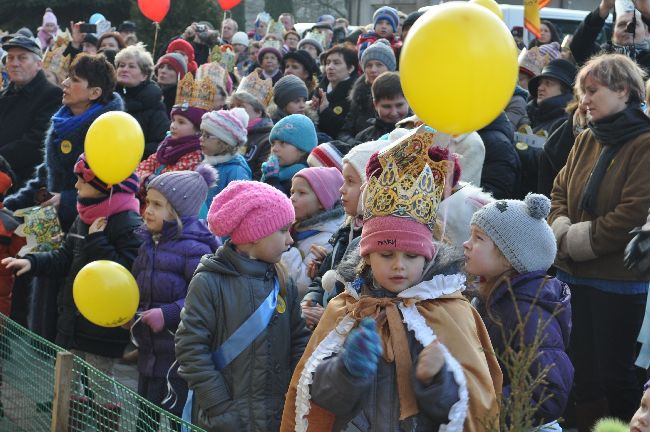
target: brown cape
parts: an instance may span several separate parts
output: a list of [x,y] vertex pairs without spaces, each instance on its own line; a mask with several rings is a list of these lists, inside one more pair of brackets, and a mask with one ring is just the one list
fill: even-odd
[[[462,367],[466,378],[469,397],[469,407],[463,431],[480,431],[485,429],[484,424],[497,418],[499,411],[499,400],[502,390],[502,374],[496,358],[487,332],[483,322],[478,313],[458,291],[452,294],[442,296],[436,299],[417,302],[416,307],[436,335]],[[297,384],[305,364],[319,344],[336,326],[345,315],[350,305],[358,301],[348,293],[343,293],[330,301],[301,358],[293,374],[285,402],[281,426],[281,432],[295,432],[295,420]],[[312,403],[312,408],[308,417],[310,425],[309,430],[324,432],[323,428],[314,425],[331,424],[331,419],[321,418],[333,415]]]

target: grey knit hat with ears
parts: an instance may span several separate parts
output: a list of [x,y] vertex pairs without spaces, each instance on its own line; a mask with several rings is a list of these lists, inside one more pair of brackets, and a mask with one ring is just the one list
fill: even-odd
[[366,48],[361,56],[360,61],[362,68],[365,69],[367,63],[372,60],[376,60],[381,62],[387,67],[389,71],[396,71],[396,58],[392,48],[391,47],[389,42],[385,39],[379,39]]
[[484,231],[502,253],[515,270],[520,274],[537,271],[547,271],[554,262],[557,250],[555,237],[546,219],[550,211],[551,202],[545,195],[529,193],[523,201],[517,200],[501,200],[491,203],[474,213],[471,223]]
[[209,188],[213,186],[217,180],[218,176],[217,172],[211,165],[205,164],[201,164],[197,166],[195,171],[184,170],[164,173],[154,178],[149,184],[147,189],[155,189],[163,195],[169,202],[179,217],[198,216],[200,210],[207,197]]

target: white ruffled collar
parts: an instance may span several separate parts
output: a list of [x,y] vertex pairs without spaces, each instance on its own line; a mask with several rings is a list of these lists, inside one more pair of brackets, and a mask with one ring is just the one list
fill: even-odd
[[[415,299],[420,301],[437,299],[442,296],[452,294],[458,291],[464,291],[466,278],[461,274],[454,274],[450,275],[435,275],[429,280],[421,282],[399,293],[397,296],[403,299]],[[351,282],[345,282],[345,291],[353,297],[358,300],[360,297],[359,293],[353,288]]]

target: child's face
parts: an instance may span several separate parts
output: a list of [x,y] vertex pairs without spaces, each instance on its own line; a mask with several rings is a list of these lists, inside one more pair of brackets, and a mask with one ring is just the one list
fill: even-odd
[[78,175],[77,178],[77,182],[75,183],[75,187],[78,192],[78,196],[81,198],[100,198],[106,195],[93,187],[88,183],[84,181],[82,177]]
[[395,124],[399,121],[407,117],[409,109],[408,103],[402,94],[400,96],[390,99],[381,99],[374,102],[374,106],[379,118],[384,122],[390,124]]
[[650,432],[650,390],[645,390],[641,400],[640,406],[632,418],[630,425],[630,432]]
[[359,175],[352,165],[346,162],[343,165],[342,173],[344,178],[344,182],[340,189],[342,199],[341,200],[346,214],[353,217],[357,217],[358,207],[358,203],[360,198],[362,182]]
[[377,77],[382,73],[388,71],[388,67],[382,62],[378,60],[369,60],[366,64],[364,70],[365,77],[368,84],[372,84]]
[[473,275],[483,277],[487,280],[493,280],[511,268],[493,241],[488,237],[486,233],[474,225],[472,225],[470,239],[464,243],[465,267],[466,271]]
[[274,140],[271,146],[271,153],[277,157],[279,162],[279,166],[288,166],[299,162],[304,159],[305,153],[294,146],[288,143],[282,141]]
[[256,259],[270,264],[274,264],[280,262],[283,253],[293,244],[293,240],[289,232],[290,225],[288,225],[256,242],[252,243],[252,246],[247,251],[250,256]]
[[382,38],[386,38],[390,37],[393,33],[393,30],[391,25],[389,21],[384,19],[378,21],[375,25],[374,29],[377,34]]
[[293,177],[292,181],[291,194],[290,198],[295,211],[295,216],[297,221],[301,221],[309,218],[313,216],[323,209],[316,195],[307,181],[301,177]]
[[195,126],[184,116],[176,114],[172,116],[172,120],[170,128],[171,137],[176,139],[179,138],[193,135],[197,133]]
[[379,252],[373,252],[368,255],[367,260],[372,270],[373,276],[375,280],[381,287],[393,293],[399,293],[419,282],[423,272],[425,264],[425,258],[419,255],[397,251],[383,251]]
[[202,130],[199,141],[202,153],[206,156],[215,156],[227,154],[234,154],[235,149],[222,141],[218,138],[210,134],[206,131]]
[[152,233],[158,233],[162,231],[164,221],[172,221],[175,219],[172,214],[169,203],[165,197],[158,191],[155,189],[151,188],[147,190],[146,207],[144,214],[144,220],[148,230]]
[[285,107],[285,112],[290,115],[293,114],[303,114],[305,113],[306,103],[304,98],[300,97],[288,103]]

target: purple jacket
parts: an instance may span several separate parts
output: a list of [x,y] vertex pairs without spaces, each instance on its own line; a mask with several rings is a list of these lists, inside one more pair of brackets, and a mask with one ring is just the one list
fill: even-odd
[[[522,321],[530,313],[524,331],[524,344],[528,345],[534,340],[539,322],[548,323],[543,331],[543,338],[538,358],[530,370],[531,375],[535,376],[538,370],[550,366],[545,385],[541,385],[534,389],[531,403],[535,403],[550,395],[548,399],[542,403],[535,415],[536,425],[543,424],[559,418],[563,413],[573,381],[574,369],[565,351],[568,346],[572,323],[571,318],[570,292],[568,286],[557,279],[546,276],[546,272],[538,271],[515,276],[510,281]],[[518,323],[515,304],[506,282],[495,289],[487,301],[487,305],[483,303],[479,304],[478,309],[483,318],[497,356],[503,353],[512,332],[506,331],[515,329]],[[503,397],[508,397],[511,391],[509,373],[501,364],[504,377],[503,388]],[[519,349],[519,335],[512,338],[515,345],[515,349]],[[556,316],[552,316],[555,311],[559,311]]]
[[136,233],[143,240],[137,257],[134,263],[132,272],[137,281],[140,292],[140,302],[138,310],[143,311],[155,308],[162,308],[166,328],[155,335],[147,325],[140,322],[133,327],[133,334],[139,346],[138,368],[141,375],[152,377],[165,377],[169,368],[175,360],[174,347],[174,334],[180,321],[180,312],[184,305],[188,285],[203,255],[213,253],[219,245],[214,235],[210,233],[204,224],[194,217],[182,218],[183,228],[182,233],[177,237],[177,223],[165,221],[159,241],[155,243],[150,232],[143,226]]

